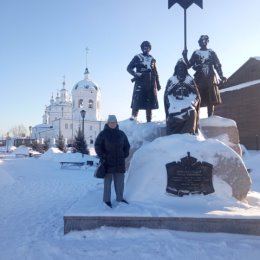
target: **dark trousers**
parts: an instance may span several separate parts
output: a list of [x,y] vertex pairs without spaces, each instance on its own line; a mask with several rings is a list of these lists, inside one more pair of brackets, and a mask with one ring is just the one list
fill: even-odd
[[124,174],[122,173],[109,173],[105,175],[104,180],[104,184],[103,201],[106,202],[111,202],[111,191],[112,179],[114,182],[114,186],[116,195],[116,199],[117,201],[121,201],[123,199],[124,185]]

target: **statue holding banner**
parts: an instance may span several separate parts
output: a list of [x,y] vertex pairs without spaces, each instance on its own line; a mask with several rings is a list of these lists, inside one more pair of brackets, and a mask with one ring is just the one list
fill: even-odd
[[203,8],[203,0],[168,0],[168,10],[177,3],[184,9],[184,46],[183,57],[188,66],[188,68],[192,67],[196,72],[194,76],[195,81],[199,90],[201,98],[201,107],[208,107],[208,116],[214,115],[214,105],[220,104],[221,100],[219,92],[218,84],[214,70],[215,69],[222,82],[226,81],[226,79],[223,75],[221,65],[215,52],[207,48],[207,45],[210,38],[206,35],[202,35],[199,40],[200,50],[195,51],[189,61],[187,57],[188,50],[187,49],[187,29],[186,22],[187,10],[192,4],[196,4],[201,8]]
[[208,107],[208,116],[214,115],[214,106],[221,103],[221,99],[219,91],[219,83],[215,73],[215,70],[223,83],[227,80],[223,75],[221,64],[216,54],[213,50],[206,48],[210,38],[206,35],[202,35],[198,42],[201,49],[194,51],[189,61],[187,55],[187,50],[183,50],[183,57],[185,61],[188,66],[188,68],[192,67],[195,71],[194,78],[195,82],[197,85],[201,98],[201,107]]

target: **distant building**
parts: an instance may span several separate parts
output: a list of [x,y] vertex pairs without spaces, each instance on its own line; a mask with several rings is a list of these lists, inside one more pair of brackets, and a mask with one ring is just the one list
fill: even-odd
[[224,117],[232,119],[236,121],[239,131],[240,139],[240,143],[245,145],[247,149],[260,149],[260,87],[260,57],[251,58],[234,73],[230,77],[225,85],[225,88],[221,90],[221,95],[223,103],[215,107],[215,114]]
[[0,147],[6,146],[6,140],[2,139],[4,140],[0,140]]
[[105,122],[101,121],[100,112],[100,104],[101,92],[99,87],[94,82],[89,79],[89,70],[86,68],[84,75],[84,79],[75,84],[70,95],[65,86],[65,81],[63,81],[63,86],[54,100],[53,95],[50,100],[50,104],[46,106],[43,118],[43,122],[33,127],[31,137],[37,139],[41,142],[45,139],[50,140],[53,144],[57,139],[60,134],[64,137],[67,144],[71,144],[79,129],[83,129],[83,119],[80,111],[85,110],[86,112],[84,120],[84,135],[88,145],[92,145],[94,142],[99,132],[103,129]]
[[12,140],[12,144],[16,147],[19,147],[20,145],[31,146],[33,142],[35,139],[25,138],[15,138]]
[[224,88],[226,88],[238,85],[239,84],[248,82],[260,79],[260,57],[252,57],[246,62],[236,71],[229,77],[227,83],[226,83]]

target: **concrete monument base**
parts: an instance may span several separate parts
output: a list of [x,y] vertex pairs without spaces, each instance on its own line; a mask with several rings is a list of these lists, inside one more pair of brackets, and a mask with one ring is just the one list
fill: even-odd
[[[217,232],[256,235],[260,236],[260,212],[259,208],[253,207],[247,207],[232,205],[227,201],[227,207],[223,207],[223,203],[216,200],[212,204],[215,194],[205,195],[192,195],[180,198],[180,197],[165,194],[165,201],[161,203],[157,203],[154,201],[129,201],[130,204],[120,203],[112,201],[113,207],[112,209],[102,203],[102,189],[101,188],[94,191],[90,191],[81,199],[74,204],[66,213],[63,218],[64,222],[64,235],[71,231],[79,231],[96,229],[103,226],[116,227],[125,227],[140,228],[142,227],[156,229],[166,229],[179,231],[198,232]],[[102,186],[102,180],[98,185]],[[249,197],[249,200],[253,200],[254,198]],[[195,210],[191,210],[192,205]]]
[[260,219],[249,219],[221,218],[203,218],[181,217],[147,217],[121,216],[64,216],[64,235],[71,231],[76,231],[89,230],[99,228],[103,226],[116,227],[123,227],[140,228],[142,227],[156,229],[167,229],[179,231],[195,232],[224,233],[232,233],[239,234],[256,235],[260,236]]

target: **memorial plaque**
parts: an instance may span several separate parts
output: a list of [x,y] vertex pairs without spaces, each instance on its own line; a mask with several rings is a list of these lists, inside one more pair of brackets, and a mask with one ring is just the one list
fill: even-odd
[[203,193],[205,195],[209,194],[214,192],[214,189],[212,181],[212,173],[213,165],[209,163],[205,162],[198,162],[196,158],[190,156],[190,154],[188,151],[188,155],[180,160],[179,162],[173,162],[166,164],[167,174],[167,184],[166,191],[169,193],[180,196],[192,194],[199,194]]

